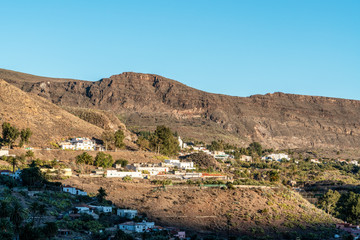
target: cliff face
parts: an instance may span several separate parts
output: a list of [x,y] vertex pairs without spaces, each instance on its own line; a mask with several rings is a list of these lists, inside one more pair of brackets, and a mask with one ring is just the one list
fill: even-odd
[[[151,74],[125,73],[105,78],[95,82],[62,79],[40,78],[36,82],[36,76],[8,74],[8,70],[0,70],[0,77],[26,91],[31,92],[51,100],[55,104],[67,106],[110,110],[122,116],[127,126],[143,129],[151,129],[160,124],[165,124],[176,130],[183,136],[209,141],[215,138],[234,142],[240,145],[254,141],[258,141],[268,147],[281,148],[355,148],[360,145],[360,101],[278,93],[263,95],[257,95],[244,98],[208,93],[191,88],[180,83],[160,76]],[[29,81],[26,76],[32,76]]]

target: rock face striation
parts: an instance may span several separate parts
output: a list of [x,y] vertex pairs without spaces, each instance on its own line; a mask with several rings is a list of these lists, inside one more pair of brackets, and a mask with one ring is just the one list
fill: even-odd
[[106,110],[111,111],[121,116],[127,126],[137,129],[154,129],[156,125],[164,124],[171,127],[185,137],[208,141],[215,139],[220,139],[241,145],[245,145],[252,141],[258,141],[267,147],[280,148],[327,148],[344,149],[357,148],[360,144],[360,101],[322,97],[278,93],[245,97],[236,97],[209,93],[192,88],[173,80],[156,75],[127,72],[93,82],[68,79],[58,79],[41,77],[0,69],[0,77],[26,92],[31,92],[48,99],[58,105]]

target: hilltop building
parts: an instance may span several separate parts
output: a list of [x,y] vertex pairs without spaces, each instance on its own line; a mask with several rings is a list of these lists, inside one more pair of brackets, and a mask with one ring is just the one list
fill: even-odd
[[117,209],[117,215],[124,218],[132,219],[136,217],[137,215],[137,210],[129,209]]
[[95,141],[95,140],[90,139],[85,137],[76,137],[78,138],[73,138],[70,140],[69,140],[62,142],[59,143],[60,147],[64,150],[82,150],[87,151],[85,150],[92,151],[96,150],[99,151],[103,151],[104,149],[102,145],[97,145]]
[[62,190],[64,191],[62,192],[66,192],[74,195],[80,195],[87,196],[87,192],[84,191],[80,189],[67,185],[65,185],[66,186],[63,186]]

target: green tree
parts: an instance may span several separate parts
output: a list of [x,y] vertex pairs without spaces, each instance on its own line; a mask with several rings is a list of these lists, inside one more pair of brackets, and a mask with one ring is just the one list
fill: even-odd
[[130,176],[126,176],[122,178],[123,181],[128,182],[132,181],[132,177]]
[[17,236],[19,235],[20,227],[22,223],[25,218],[25,211],[24,209],[18,201],[14,201],[10,212],[10,220],[14,226],[15,228],[15,232]]
[[21,230],[20,236],[20,240],[37,240],[41,238],[40,233],[41,235],[41,233],[38,228],[34,228],[32,224],[31,223],[27,223]]
[[[12,232],[13,225],[12,224],[8,218],[0,218],[0,231],[3,232]],[[2,239],[1,236],[0,239]]]
[[208,146],[208,150],[213,151],[220,151],[224,150],[224,147],[222,142],[220,141],[212,141],[210,145]]
[[102,167],[104,168],[111,167],[113,164],[113,159],[111,155],[110,154],[106,154],[103,152],[99,152],[96,156],[95,158],[94,165],[98,167]]
[[35,219],[39,212],[39,208],[40,204],[38,202],[34,202],[30,205],[29,210],[30,214],[31,212],[32,219],[32,223],[36,222],[35,221]]
[[254,142],[250,144],[248,148],[248,149],[251,153],[255,153],[259,156],[263,155],[262,154],[262,148],[261,144],[257,142]]
[[12,165],[13,171],[14,173],[17,165],[18,167],[19,162],[17,157],[10,156],[8,157],[7,157],[6,161]]
[[5,145],[9,146],[9,148],[12,148],[13,145],[18,137],[19,137],[20,133],[18,129],[14,126],[11,126],[11,124],[6,122],[5,121],[2,125],[2,143]]
[[269,172],[268,171],[269,179],[271,182],[275,182],[279,181],[280,177],[279,172],[275,170],[273,170]]
[[162,125],[163,126],[157,126],[157,127],[153,135],[151,136],[150,141],[152,149],[159,153],[170,156],[176,155],[178,153],[179,149],[178,141],[177,140],[172,132],[169,128]]
[[33,159],[35,155],[33,151],[29,150],[28,150],[25,155],[25,157],[31,159],[29,160],[33,160]]
[[130,236],[132,235],[127,234],[121,230],[118,230],[114,238],[112,239],[117,240],[134,240],[134,237]]
[[318,205],[319,205],[321,209],[325,210],[327,213],[332,214],[334,213],[334,210],[341,196],[342,195],[338,192],[330,189],[329,191],[324,194],[323,195],[319,200]]
[[126,167],[128,164],[128,160],[124,159],[118,159],[120,160],[116,160],[115,164],[120,164],[121,166],[122,167]]
[[31,128],[25,128],[27,129],[22,129],[20,133],[20,141],[19,146],[21,147],[25,144],[23,143],[28,144],[29,142],[29,140],[33,133],[32,132],[30,129]]
[[28,186],[34,186],[42,184],[45,180],[43,175],[40,170],[37,166],[35,162],[33,161],[30,165],[30,167],[22,170],[20,176],[23,185]]
[[120,148],[124,147],[124,145],[123,141],[125,137],[124,132],[120,129],[116,131],[114,135],[114,140],[115,150],[116,148]]
[[45,204],[40,204],[39,207],[39,212],[38,210],[39,215],[38,222],[37,224],[39,225],[42,219],[42,217],[46,215],[47,213],[47,208]]
[[97,193],[96,197],[99,203],[103,203],[107,195],[106,190],[104,188],[100,187],[98,190],[98,195]]
[[10,213],[11,211],[9,202],[5,200],[1,200],[0,203],[0,218],[6,218],[10,216]]
[[76,157],[76,164],[85,164],[92,165],[94,162],[93,157],[89,154],[87,152],[83,152],[83,153],[77,156]]
[[113,144],[115,139],[114,132],[110,130],[107,130],[103,132],[101,136],[101,140],[102,140],[105,146],[105,149],[107,152],[109,145]]
[[139,145],[140,149],[144,150],[148,150],[150,146],[150,144],[149,140],[142,136],[139,136],[136,142]]
[[49,239],[53,237],[57,234],[58,228],[56,223],[54,222],[46,222],[44,227],[43,227],[42,231],[45,237],[49,238]]

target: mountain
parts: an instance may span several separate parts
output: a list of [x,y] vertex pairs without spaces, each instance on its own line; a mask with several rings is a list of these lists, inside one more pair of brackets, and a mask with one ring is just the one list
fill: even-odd
[[21,129],[29,127],[32,131],[33,135],[30,139],[32,146],[49,146],[51,142],[55,142],[64,138],[78,136],[99,137],[103,131],[102,129],[80,119],[45,99],[38,96],[26,93],[1,79],[0,80],[0,123],[9,122],[17,127]]
[[177,131],[181,136],[208,142],[214,139],[222,139],[229,142],[244,146],[253,141],[260,141],[265,147],[282,148],[322,148],[349,149],[358,147],[360,143],[360,101],[323,97],[278,93],[245,97],[236,97],[209,93],[192,88],[173,80],[156,75],[127,72],[93,82],[68,79],[58,79],[41,77],[0,69],[0,77],[12,84],[27,92],[33,93],[50,100],[57,105],[105,110],[114,112],[121,118],[128,127],[138,130],[145,130],[154,129],[156,125],[164,124]]

